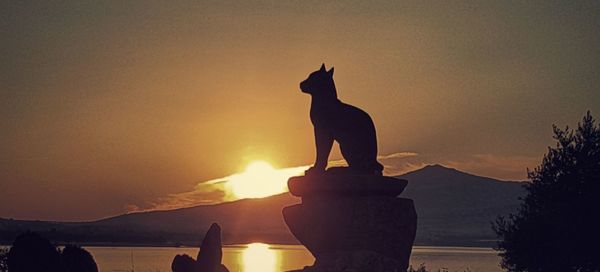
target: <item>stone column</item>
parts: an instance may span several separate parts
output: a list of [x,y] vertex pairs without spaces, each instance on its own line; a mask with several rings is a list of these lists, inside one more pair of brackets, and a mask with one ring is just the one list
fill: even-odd
[[412,200],[397,197],[405,188],[407,181],[388,177],[369,175],[325,175],[321,176],[313,176],[293,177],[287,182],[291,193],[302,198],[302,203],[284,208],[283,213],[285,221],[292,233],[314,256],[316,260],[313,266],[305,268],[301,271],[311,272],[371,271],[406,271],[416,233],[417,216]]

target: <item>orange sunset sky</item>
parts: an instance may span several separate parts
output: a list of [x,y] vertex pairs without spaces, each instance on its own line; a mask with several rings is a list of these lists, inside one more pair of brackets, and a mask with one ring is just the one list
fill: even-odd
[[[475,174],[510,180],[525,180],[527,167],[535,167],[552,142],[552,125],[575,125],[589,109],[597,118],[600,113],[600,3],[596,1],[368,1],[172,1],[68,1],[59,3],[4,1],[0,5],[0,189],[0,218],[56,220],[92,220],[133,210],[157,207],[164,199],[196,190],[195,201],[220,202],[225,193],[207,189],[203,184],[243,171],[248,163],[264,159],[278,169],[310,165],[314,158],[312,127],[308,116],[310,97],[299,91],[298,83],[323,63],[333,67],[340,100],[360,107],[371,114],[377,129],[380,155],[388,175],[399,174],[434,162]],[[341,159],[336,146],[330,160]]]

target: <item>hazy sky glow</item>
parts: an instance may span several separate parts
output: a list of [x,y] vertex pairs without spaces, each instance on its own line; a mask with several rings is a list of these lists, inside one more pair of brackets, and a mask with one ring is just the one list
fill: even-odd
[[[312,130],[308,117],[309,97],[298,90],[298,83],[322,63],[335,66],[338,94],[342,100],[361,107],[371,114],[377,127],[380,155],[403,154],[385,161],[389,173],[398,173],[428,163],[440,163],[473,173],[505,179],[525,179],[526,168],[535,166],[552,141],[550,125],[575,125],[588,110],[600,118],[600,3],[596,1],[509,1],[461,2],[352,1],[325,3],[318,1],[249,2],[209,1],[167,1],[28,3],[5,1],[0,4],[0,186],[0,216],[24,219],[89,220],[121,213],[130,208],[150,209],[161,198],[195,190],[200,183],[242,171],[251,160],[267,160],[279,168],[309,165],[314,157]],[[337,150],[330,159],[340,159]]]

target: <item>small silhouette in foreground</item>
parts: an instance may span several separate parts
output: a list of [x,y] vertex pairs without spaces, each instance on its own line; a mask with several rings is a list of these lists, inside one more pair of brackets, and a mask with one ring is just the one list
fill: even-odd
[[67,272],[97,272],[98,270],[97,266],[92,255],[87,251],[79,246],[73,245],[67,245],[62,251],[61,255],[62,271]]
[[589,111],[575,130],[567,128],[563,130],[554,125],[554,138],[557,142],[555,147],[549,148],[540,165],[527,173],[531,182],[524,183],[527,193],[518,211],[506,217],[499,217],[493,226],[500,239],[497,249],[501,251],[502,267],[510,271],[600,271],[600,258],[598,252],[600,241],[600,219],[600,206],[598,200],[600,193],[600,127],[594,124],[594,120]]
[[228,269],[221,263],[222,257],[221,230],[219,224],[213,223],[207,232],[201,244],[200,249],[196,260],[185,254],[175,256],[171,266],[173,272],[228,272]]
[[46,239],[34,232],[25,232],[17,237],[13,243],[7,257],[8,267],[8,271],[13,272],[23,272],[46,271],[50,272],[57,271],[61,271],[60,266],[60,251]]
[[52,272],[56,271],[79,272],[98,272],[97,266],[91,254],[78,246],[68,245],[61,251],[45,238],[34,232],[25,232],[17,237],[9,251],[7,257],[7,263],[8,271],[13,272],[32,272],[45,271]]
[[371,118],[367,113],[356,107],[343,103],[338,99],[335,84],[333,79],[334,67],[327,71],[323,63],[320,69],[310,74],[307,79],[300,83],[300,88],[302,92],[310,94],[312,98],[310,116],[314,129],[316,148],[316,159],[314,164],[305,174],[321,174],[325,172],[328,159],[334,140],[338,142],[341,152],[349,167],[344,170],[337,169],[335,174],[349,172],[355,174],[371,174],[382,175],[383,166],[376,160],[377,154],[377,144],[375,127]]

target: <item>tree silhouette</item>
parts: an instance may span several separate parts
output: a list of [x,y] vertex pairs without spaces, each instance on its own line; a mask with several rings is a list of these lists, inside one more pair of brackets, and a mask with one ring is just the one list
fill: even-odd
[[527,192],[517,213],[504,217],[498,217],[493,227],[500,239],[497,249],[501,251],[502,267],[511,271],[600,271],[600,260],[597,249],[600,244],[600,206],[600,128],[596,126],[589,110],[575,131],[567,127],[563,130],[553,125],[554,137],[557,142],[556,147],[549,148],[540,165],[532,171],[528,171],[528,176],[531,181],[525,185]]
[[8,271],[7,258],[8,252],[8,248],[0,248],[0,272],[6,272]]

